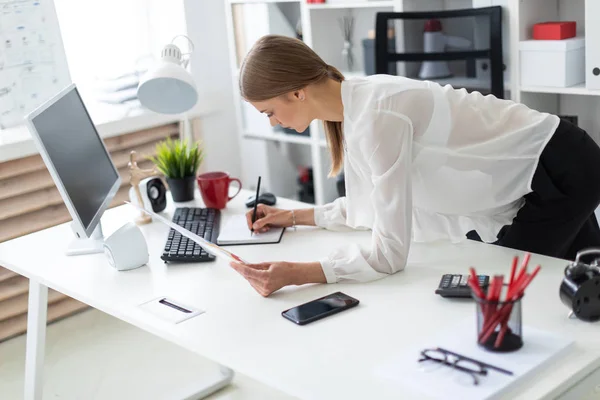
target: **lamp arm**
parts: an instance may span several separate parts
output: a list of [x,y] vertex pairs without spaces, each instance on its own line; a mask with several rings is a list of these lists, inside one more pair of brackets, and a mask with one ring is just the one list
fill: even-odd
[[177,35],[172,39],[171,44],[174,44],[174,42],[177,38],[182,37],[186,38],[189,44],[189,51],[186,53],[182,53],[182,56],[189,55],[194,52],[194,44],[192,40],[186,35]]

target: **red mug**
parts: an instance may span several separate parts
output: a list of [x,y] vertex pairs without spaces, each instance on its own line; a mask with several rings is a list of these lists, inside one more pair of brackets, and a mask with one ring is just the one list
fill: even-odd
[[[236,178],[230,178],[228,174],[224,172],[210,172],[199,175],[197,178],[198,185],[205,205],[208,208],[224,209],[229,201],[239,194],[242,188],[242,184],[240,180]],[[233,196],[229,197],[229,186],[232,181],[237,182],[239,186],[238,190]]]

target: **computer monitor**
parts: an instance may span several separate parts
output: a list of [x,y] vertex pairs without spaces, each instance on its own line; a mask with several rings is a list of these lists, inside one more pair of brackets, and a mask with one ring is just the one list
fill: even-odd
[[71,84],[25,117],[26,122],[39,151],[72,217],[72,227],[77,238],[67,247],[67,254],[72,255],[103,252],[103,236],[100,222],[102,215],[114,197],[121,184],[121,178],[113,162],[88,113],[75,84]]

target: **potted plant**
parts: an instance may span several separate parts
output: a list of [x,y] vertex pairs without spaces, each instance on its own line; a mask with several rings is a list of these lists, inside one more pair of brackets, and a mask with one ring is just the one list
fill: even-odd
[[179,139],[175,140],[168,138],[156,145],[156,155],[149,158],[154,162],[159,171],[164,174],[172,195],[173,201],[178,202],[183,202],[193,200],[196,180],[197,171],[204,158],[204,154],[199,142],[192,145],[185,141]]

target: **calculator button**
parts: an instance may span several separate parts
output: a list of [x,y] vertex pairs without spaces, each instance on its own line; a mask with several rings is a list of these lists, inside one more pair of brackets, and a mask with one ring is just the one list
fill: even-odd
[[451,287],[457,287],[460,282],[461,277],[460,275],[456,275],[452,277]]
[[468,281],[468,277],[467,275],[463,275],[460,281],[460,286],[466,286]]

